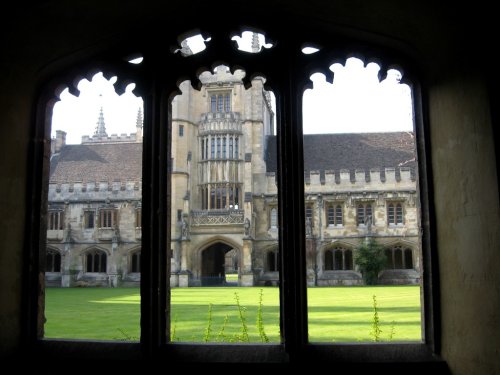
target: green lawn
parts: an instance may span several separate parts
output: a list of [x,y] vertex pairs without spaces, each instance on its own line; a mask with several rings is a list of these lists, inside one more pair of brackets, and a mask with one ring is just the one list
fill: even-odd
[[[408,340],[417,341],[421,339],[420,287],[416,286],[379,286],[375,287],[325,287],[308,289],[309,321],[309,339],[313,342],[343,342],[372,341],[370,334],[373,317],[373,295],[376,295],[381,329],[381,338],[386,341],[393,331],[392,339],[397,341]],[[201,288],[177,288],[172,290],[172,323],[177,341],[203,341],[208,324],[208,306],[212,303],[210,341],[222,340],[223,335],[228,342],[242,331],[235,296],[237,292],[241,307],[245,308],[246,325],[251,342],[261,342],[256,323],[260,291],[263,290],[262,317],[266,334],[273,343],[279,341],[279,327],[278,288],[205,287]],[[46,293],[46,312],[45,337],[55,338],[116,339],[135,339],[139,337],[140,298],[138,288],[47,288]],[[220,336],[225,318],[227,322]]]

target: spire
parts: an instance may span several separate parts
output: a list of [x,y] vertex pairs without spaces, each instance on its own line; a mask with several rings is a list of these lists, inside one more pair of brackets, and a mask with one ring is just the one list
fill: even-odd
[[136,142],[142,142],[142,138],[143,118],[142,111],[141,107],[139,107],[137,115],[136,124]]
[[141,130],[143,126],[143,122],[142,109],[139,107],[137,115],[136,124],[136,128],[138,129],[140,128]]
[[104,119],[103,112],[103,107],[101,106],[98,120],[95,132],[94,131],[94,136],[101,137],[106,137],[108,136],[106,132]]
[[253,54],[254,53],[258,53],[260,50],[260,46],[258,34],[259,33],[253,32],[252,37],[252,43],[251,45]]

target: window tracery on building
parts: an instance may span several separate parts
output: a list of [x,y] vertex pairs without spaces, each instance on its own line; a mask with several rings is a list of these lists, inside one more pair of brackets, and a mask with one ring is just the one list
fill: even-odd
[[353,270],[353,255],[352,250],[348,249],[344,247],[337,246],[324,251],[324,270],[327,271],[350,270]]
[[278,250],[279,249],[275,248],[266,252],[266,254],[265,271],[270,272],[276,272],[279,270],[278,267],[278,260],[279,262],[278,254]]
[[261,33],[254,31],[244,31],[239,35],[235,35],[231,37],[231,40],[235,41],[237,45],[238,50],[250,53],[256,54],[261,53],[267,49],[271,49],[274,45],[272,41],[267,39],[265,35]]
[[86,272],[91,273],[105,273],[107,270],[107,256],[105,252],[97,249],[93,249],[86,252],[85,257],[85,268]]
[[129,272],[134,273],[140,273],[141,271],[141,250],[136,250],[131,253],[129,259]]
[[[217,159],[228,160],[239,159],[239,135],[229,134],[219,134],[207,135],[200,137],[200,141],[201,159],[206,160],[212,159],[213,160]],[[211,152],[209,155],[208,150],[209,145],[211,145]]]
[[61,270],[61,255],[59,251],[49,248],[46,252],[46,267],[45,271],[48,272],[60,272]]
[[394,246],[385,250],[386,260],[386,269],[414,269],[413,252],[411,248],[400,246]]
[[240,183],[210,183],[208,184],[204,184],[200,186],[201,204],[201,210],[238,210],[240,203]]

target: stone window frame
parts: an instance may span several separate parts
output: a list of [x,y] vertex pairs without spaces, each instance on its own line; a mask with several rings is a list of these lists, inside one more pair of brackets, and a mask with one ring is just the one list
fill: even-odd
[[[345,200],[326,200],[325,198],[324,203],[325,225],[328,229],[335,228],[340,228],[344,227],[345,205]],[[333,219],[333,223],[329,223],[331,218]],[[333,215],[330,214],[330,210],[333,210]],[[337,213],[340,208],[340,215]],[[339,215],[340,217],[340,223],[339,220]]]
[[[48,247],[46,253],[46,272],[55,273],[61,273],[62,265],[62,256],[61,251],[55,249],[51,247]],[[57,255],[59,258],[59,264],[58,266],[59,270],[54,270],[55,262],[57,258],[56,259]],[[49,254],[52,258],[50,262],[52,267],[48,267]]]
[[209,102],[208,103],[209,112],[216,113],[226,113],[231,112],[232,106],[232,99],[231,101],[232,93],[232,89],[226,88],[222,90],[212,89],[207,90],[207,94]]
[[[83,263],[84,261],[83,267],[84,273],[103,273],[101,274],[107,273],[108,261],[108,254],[103,250],[94,248],[90,248],[85,251],[83,255]],[[96,268],[95,262],[96,256],[98,256],[99,262]],[[91,256],[92,261],[93,262],[89,263],[89,256]],[[101,260],[104,256],[104,262]],[[104,268],[104,271],[101,269]]]
[[[201,151],[200,161],[217,160],[239,160],[238,156],[239,152],[238,148],[240,135],[231,133],[221,133],[217,134],[199,136],[200,147]],[[209,143],[210,145],[210,158],[209,155]]]
[[[337,245],[338,246],[332,246],[327,248],[323,250],[323,271],[352,271],[355,269],[354,258],[354,253],[353,249],[345,246],[341,246]],[[339,251],[341,255],[342,267],[336,267],[336,255]],[[346,253],[350,253],[350,263],[351,267],[349,269],[346,265]],[[331,254],[332,261],[331,266],[327,268],[327,254]]]
[[[101,229],[113,229],[118,223],[118,217],[117,219],[118,212],[117,208],[113,207],[100,207],[98,210],[98,228]],[[110,226],[103,226],[103,217],[106,222],[105,224],[110,224]],[[105,217],[106,213],[108,213],[111,215],[109,217]]]
[[[433,273],[437,273],[437,266],[431,260],[431,209],[428,202],[432,200],[431,180],[426,176],[430,163],[425,159],[428,131],[424,126],[424,111],[419,77],[414,75],[417,70],[405,53],[377,43],[379,36],[362,43],[344,36],[336,39],[331,38],[334,32],[326,33],[313,25],[308,30],[311,39],[324,46],[331,46],[331,40],[344,45],[335,51],[338,58],[344,58],[352,51],[367,52],[369,56],[377,55],[382,61],[399,62],[405,69],[405,77],[412,81],[419,168],[419,183],[422,190],[421,199],[423,232],[423,250],[425,254],[424,297],[425,334],[423,343],[407,344],[314,345],[307,342],[307,301],[304,250],[305,233],[304,222],[304,196],[301,116],[297,116],[301,102],[301,93],[309,83],[311,72],[323,69],[328,74],[326,63],[331,64],[331,54],[314,54],[324,61],[325,69],[313,64],[298,64],[304,58],[300,52],[303,31],[283,30],[267,25],[283,43],[276,58],[270,53],[255,54],[254,60],[245,60],[244,64],[249,77],[255,70],[254,61],[260,62],[262,67],[279,67],[277,71],[270,69],[267,85],[271,85],[274,78],[287,77],[277,83],[277,104],[280,109],[277,119],[279,148],[277,181],[280,199],[278,215],[285,226],[279,228],[280,250],[280,281],[287,285],[281,292],[281,334],[287,338],[279,345],[218,346],[191,344],[180,346],[167,342],[167,323],[163,312],[170,310],[166,300],[168,280],[163,269],[158,272],[158,267],[166,269],[165,252],[155,251],[162,240],[168,237],[167,210],[158,210],[156,203],[165,202],[167,173],[153,173],[168,164],[168,142],[164,142],[161,125],[168,116],[168,101],[164,92],[143,90],[150,96],[145,102],[144,153],[147,168],[143,169],[143,178],[145,209],[144,226],[148,228],[143,239],[146,266],[141,279],[141,344],[132,344],[55,342],[50,340],[37,340],[37,332],[44,315],[37,307],[38,291],[31,294],[28,315],[27,341],[36,343],[44,354],[55,358],[77,356],[122,358],[126,352],[128,358],[148,358],[168,355],[172,363],[191,362],[230,362],[285,363],[300,359],[313,360],[318,363],[350,364],[354,363],[375,364],[389,358],[398,365],[407,368],[406,364],[433,362],[439,350],[438,299],[438,289],[434,288]],[[79,64],[73,64],[71,71],[57,71],[40,84],[34,119],[35,139],[44,139],[48,125],[47,108],[52,109],[55,88],[67,83],[74,92],[75,71],[104,70],[108,73],[118,65],[121,76],[139,71],[130,72],[122,65],[107,61],[119,48],[115,44],[113,51],[96,64],[98,52]],[[44,218],[43,175],[34,173],[32,188],[33,204],[29,234],[35,240],[27,246],[34,260],[44,253],[45,239],[38,240],[40,217]],[[44,149],[50,142],[32,144],[33,171],[41,170],[48,165],[43,156]],[[176,77],[208,55],[204,54],[198,59],[174,63]],[[186,26],[172,22],[162,31],[175,35]],[[218,53],[227,54],[227,61],[234,62],[232,49],[219,49]],[[30,277],[30,284],[34,291],[40,290],[37,278]],[[29,263],[36,276],[39,268],[36,264]],[[264,60],[271,56],[267,65],[259,61],[261,54]],[[149,76],[139,83],[147,86]],[[149,57],[153,59],[159,55],[150,52]],[[147,64],[152,67],[161,65]]]
[[[405,225],[405,205],[404,201],[400,200],[391,200],[386,202],[387,225],[389,227],[401,227]],[[401,209],[401,221],[398,220],[398,207],[402,208]],[[393,215],[392,213],[393,218],[392,223],[390,219],[391,214],[390,213],[391,207],[393,207]]]
[[314,203],[306,203],[305,206],[305,215],[306,221],[307,223],[307,219],[310,218],[310,224],[313,229],[314,225],[314,214],[315,212],[314,207]]
[[274,231],[278,229],[278,215],[279,215],[278,211],[278,206],[276,205],[270,205],[268,211],[268,224],[269,222],[268,229],[270,230],[274,230]]
[[[366,222],[367,214],[366,216],[367,208],[368,207],[370,207],[372,223],[372,225],[375,225],[375,218],[374,214],[375,210],[374,207],[376,206],[375,201],[376,200],[373,200],[369,201],[359,201],[355,202],[356,218],[356,225],[359,227],[364,227],[366,226]],[[363,222],[361,222],[359,215],[359,206],[363,206]]]
[[[98,216],[97,214],[97,210],[93,208],[84,208],[83,211],[83,229],[86,230],[93,230],[98,227],[97,226],[97,221]],[[92,224],[91,228],[89,225],[89,215],[93,215]]]
[[[141,273],[141,248],[135,249],[134,249],[129,252],[128,261],[128,273]],[[138,265],[139,271],[135,270],[134,269],[134,257],[138,257]]]
[[[387,265],[385,269],[390,270],[414,270],[415,268],[414,253],[414,249],[408,246],[399,245],[396,245],[385,248],[385,254],[387,258]],[[396,251],[401,251],[401,260],[402,268],[396,268]],[[407,267],[407,255],[408,251],[411,255],[411,267]],[[391,267],[387,267],[389,264],[389,258],[388,254],[390,254],[390,263]]]
[[[264,272],[277,272],[279,268],[279,251],[277,246],[269,249],[265,251],[264,266]],[[273,254],[274,267],[270,267],[269,261],[270,255],[271,254]],[[270,268],[275,268],[273,269]]]
[[51,208],[48,210],[47,219],[47,229],[50,230],[63,230],[64,228],[64,210],[59,208]]
[[135,208],[135,228],[138,229],[142,229],[142,206],[139,206]]

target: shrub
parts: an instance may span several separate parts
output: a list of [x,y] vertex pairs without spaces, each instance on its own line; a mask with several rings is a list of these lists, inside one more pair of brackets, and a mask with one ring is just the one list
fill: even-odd
[[362,273],[363,279],[366,285],[376,285],[378,281],[378,275],[384,268],[386,264],[386,258],[383,247],[378,244],[373,238],[369,238],[358,247],[354,257],[355,262],[358,266],[361,273]]

